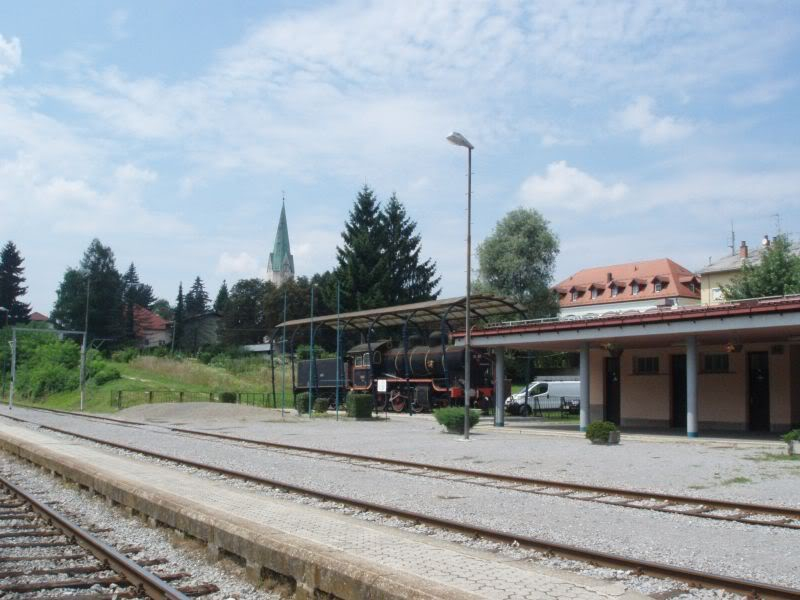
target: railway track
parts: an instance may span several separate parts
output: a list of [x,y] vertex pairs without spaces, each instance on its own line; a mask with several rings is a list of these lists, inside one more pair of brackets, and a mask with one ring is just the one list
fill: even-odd
[[[263,441],[183,428],[154,425],[177,433],[263,447],[288,454],[339,461],[361,467],[374,468],[415,476],[454,481],[487,487],[499,488],[540,495],[553,496],[583,502],[589,502],[698,518],[741,523],[754,526],[765,526],[800,530],[800,509],[680,495],[658,493],[614,487],[590,485],[547,479],[533,478],[372,456],[275,442]],[[49,409],[36,409],[109,422],[124,426],[154,427],[153,424],[131,421],[124,422],[119,420],[95,415],[85,415]]]
[[169,572],[156,575],[144,567],[160,567],[169,562],[166,558],[135,560],[128,557],[142,552],[143,548],[129,547],[118,550],[102,541],[61,514],[36,499],[16,485],[0,475],[0,596],[12,594],[26,598],[46,596],[63,596],[83,600],[102,600],[116,598],[142,598],[183,600],[216,592],[218,588],[211,584],[175,588],[170,582],[177,582],[190,576],[184,572]]
[[[126,451],[207,471],[233,478],[352,507],[456,532],[472,537],[486,539],[554,554],[571,559],[652,576],[671,579],[687,583],[692,586],[727,590],[754,598],[775,598],[800,600],[800,590],[783,586],[711,573],[609,553],[483,527],[339,495],[229,469],[125,445],[7,415],[1,415],[9,419]],[[140,422],[138,425],[151,426]]]

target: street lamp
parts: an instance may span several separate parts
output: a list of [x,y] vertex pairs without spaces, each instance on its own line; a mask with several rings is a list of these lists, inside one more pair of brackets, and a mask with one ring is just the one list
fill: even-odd
[[452,144],[467,148],[468,152],[468,158],[467,213],[467,240],[466,263],[466,286],[465,309],[465,339],[464,343],[465,351],[464,400],[464,440],[469,440],[469,410],[471,391],[470,370],[471,372],[470,323],[471,264],[471,173],[472,151],[474,147],[463,135],[457,132],[453,132],[447,138]]

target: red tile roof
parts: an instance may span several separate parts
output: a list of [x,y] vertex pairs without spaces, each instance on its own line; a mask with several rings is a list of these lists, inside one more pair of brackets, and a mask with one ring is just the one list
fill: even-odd
[[30,320],[34,322],[45,322],[49,321],[49,317],[41,313],[37,312],[33,312],[30,316]]
[[[700,299],[699,279],[690,271],[667,258],[584,269],[560,282],[552,288],[561,294],[560,305],[564,308],[576,306],[596,305],[658,298],[679,297]],[[592,299],[591,294],[584,291],[592,286],[598,290],[597,297]],[[633,295],[631,285],[634,281],[640,285],[639,294]],[[665,284],[661,292],[656,292],[654,283],[657,280]],[[612,297],[610,289],[615,283],[620,290],[617,296]],[[582,292],[575,301],[570,300],[572,289]],[[688,285],[695,282],[695,292]]]
[[168,329],[170,323],[158,315],[139,305],[135,305],[133,310],[134,314],[134,330],[137,335],[144,331],[163,330]]

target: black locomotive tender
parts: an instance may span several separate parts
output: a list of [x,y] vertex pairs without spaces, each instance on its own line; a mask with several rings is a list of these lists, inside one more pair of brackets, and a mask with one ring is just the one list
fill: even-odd
[[[381,411],[390,408],[398,413],[407,410],[419,412],[453,404],[463,405],[464,391],[465,348],[443,344],[440,332],[429,335],[427,346],[418,336],[411,336],[407,355],[402,347],[394,348],[390,339],[377,340],[369,344],[361,343],[346,351],[339,368],[339,393],[342,402],[349,391],[374,394],[376,410]],[[337,358],[315,359],[316,376],[312,378],[310,360],[299,361],[294,392],[308,392],[313,384],[315,396],[327,398],[335,403],[337,388]],[[471,370],[472,405],[486,406],[493,391],[493,364],[488,351],[472,349]],[[385,391],[380,391],[379,380],[385,380]]]

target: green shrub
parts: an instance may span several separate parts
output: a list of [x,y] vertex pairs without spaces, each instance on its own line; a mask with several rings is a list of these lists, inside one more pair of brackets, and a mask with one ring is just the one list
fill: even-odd
[[110,365],[105,365],[93,375],[93,379],[96,385],[100,386],[104,384],[121,378],[120,370]]
[[[438,423],[444,426],[448,432],[455,433],[464,433],[464,407],[449,407],[434,410],[434,415]],[[480,410],[469,410],[469,427],[470,429],[478,423],[480,418]]]
[[313,407],[314,412],[320,414],[326,413],[329,407],[330,403],[329,399],[325,397],[320,397],[315,399]]
[[111,358],[114,362],[127,363],[129,362],[138,355],[138,351],[134,348],[127,348],[125,349],[116,351],[112,353]]
[[69,368],[61,364],[41,364],[19,371],[17,385],[19,392],[31,397],[36,398],[55,393],[77,389],[79,385],[79,374],[76,368]]
[[618,430],[614,423],[607,421],[596,421],[589,424],[584,435],[593,442],[602,443],[608,442],[609,434],[610,433]]
[[295,407],[299,415],[305,414],[309,414],[309,393],[305,392],[294,395]]
[[373,398],[371,394],[354,393],[352,392],[346,396],[346,408],[348,416],[358,419],[370,419],[372,415],[373,403]]
[[237,399],[237,394],[234,392],[221,392],[219,395],[220,402],[225,403],[236,403]]
[[788,432],[782,436],[782,440],[787,443],[794,441],[800,441],[800,429],[795,429]]

